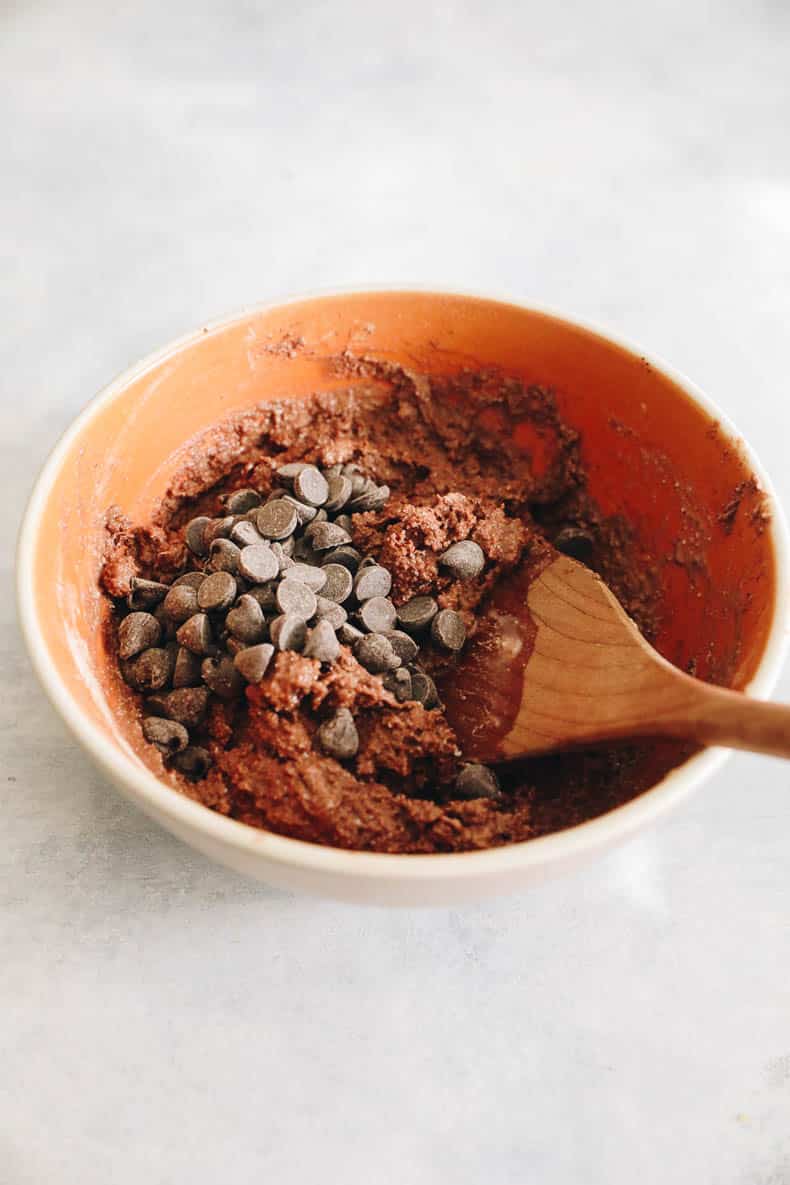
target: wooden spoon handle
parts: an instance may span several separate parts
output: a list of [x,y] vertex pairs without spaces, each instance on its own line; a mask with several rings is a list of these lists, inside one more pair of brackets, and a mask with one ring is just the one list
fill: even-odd
[[662,730],[672,735],[694,739],[705,745],[716,745],[753,751],[790,759],[790,706],[755,700],[743,694],[687,680],[694,688],[685,707],[662,722]]

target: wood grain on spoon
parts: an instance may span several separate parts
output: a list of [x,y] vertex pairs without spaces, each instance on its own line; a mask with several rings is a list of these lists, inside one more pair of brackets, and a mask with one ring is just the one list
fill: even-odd
[[667,736],[790,757],[790,707],[763,702],[701,682],[675,668],[649,645],[599,576],[572,559],[561,555],[535,576],[526,569],[497,590],[479,631],[453,677],[447,679],[442,689],[450,721],[463,739],[465,755],[476,760],[493,761],[540,754],[575,746],[640,736]]

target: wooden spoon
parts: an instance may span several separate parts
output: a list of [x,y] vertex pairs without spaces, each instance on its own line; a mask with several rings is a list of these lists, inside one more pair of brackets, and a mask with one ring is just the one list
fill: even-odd
[[559,556],[533,579],[527,570],[499,590],[460,666],[441,688],[449,719],[462,738],[466,756],[487,762],[541,754],[570,747],[638,736],[666,736],[790,757],[790,707],[764,702],[699,681],[678,670],[648,644],[604,582],[594,572],[568,557]]

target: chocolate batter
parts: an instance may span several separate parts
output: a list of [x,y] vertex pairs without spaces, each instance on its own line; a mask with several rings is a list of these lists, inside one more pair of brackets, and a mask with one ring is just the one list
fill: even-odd
[[[567,526],[582,527],[592,539],[592,561],[648,638],[654,635],[659,610],[656,573],[624,521],[603,518],[587,496],[577,433],[559,420],[552,392],[487,373],[468,373],[452,379],[431,379],[376,362],[346,358],[340,364],[354,381],[346,392],[318,395],[306,401],[268,403],[222,424],[184,448],[178,474],[149,525],[134,526],[115,510],[108,514],[109,545],[101,583],[112,599],[127,595],[132,575],[169,581],[188,566],[182,534],[184,523],[198,514],[220,515],[223,495],[249,485],[266,494],[275,484],[273,471],[286,462],[304,460],[324,467],[353,460],[393,492],[384,510],[354,516],[354,546],[383,563],[393,575],[392,599],[398,606],[417,594],[432,593],[443,607],[459,611],[472,637],[490,590],[528,556],[531,562],[552,553],[551,541]],[[220,812],[253,825],[309,841],[369,851],[427,853],[478,849],[522,840],[590,818],[640,793],[691,752],[687,747],[668,743],[621,747],[534,760],[504,770],[502,799],[452,800],[452,786],[463,747],[442,713],[413,702],[400,703],[343,648],[338,663],[324,671],[318,662],[289,651],[278,653],[266,677],[235,704],[213,700],[199,742],[209,750],[214,763],[206,779],[192,783],[169,770],[182,792]],[[323,717],[341,707],[352,709],[360,736],[358,756],[344,764],[321,753],[315,738]],[[479,578],[455,582],[436,562],[449,545],[469,537],[481,546],[488,562]],[[456,657],[437,652],[423,655],[438,683],[451,679]]]

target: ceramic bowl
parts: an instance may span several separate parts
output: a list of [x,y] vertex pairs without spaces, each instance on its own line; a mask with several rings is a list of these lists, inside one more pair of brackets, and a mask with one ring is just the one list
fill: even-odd
[[[256,308],[202,328],[163,349],[120,376],[88,405],[53,452],[35,487],[22,527],[18,558],[18,595],[22,626],[36,672],[55,708],[95,762],[123,794],[179,838],[222,864],[273,885],[359,902],[398,904],[444,904],[524,888],[590,858],[651,823],[718,770],[726,754],[706,750],[672,771],[639,798],[583,825],[525,843],[475,853],[405,856],[343,851],[260,831],[212,812],[163,783],[122,694],[102,626],[109,610],[97,587],[105,510],[113,503],[139,522],[166,487],[184,442],[221,418],[269,398],[304,398],[313,391],[347,384],[334,375],[328,359],[347,347],[432,373],[495,365],[509,375],[555,387],[563,417],[581,431],[592,493],[605,513],[624,513],[657,555],[671,559],[663,568],[664,624],[658,648],[680,666],[693,659],[704,676],[705,665],[729,653],[732,685],[765,697],[779,673],[788,616],[787,539],[782,514],[756,459],[713,403],[691,383],[642,351],[586,326],[541,310],[472,295],[426,291],[376,290],[303,298]],[[689,564],[671,562],[682,518],[693,502],[704,560],[704,583],[689,576]],[[754,474],[771,515],[765,523],[747,486],[745,504],[732,516],[732,494]]]

